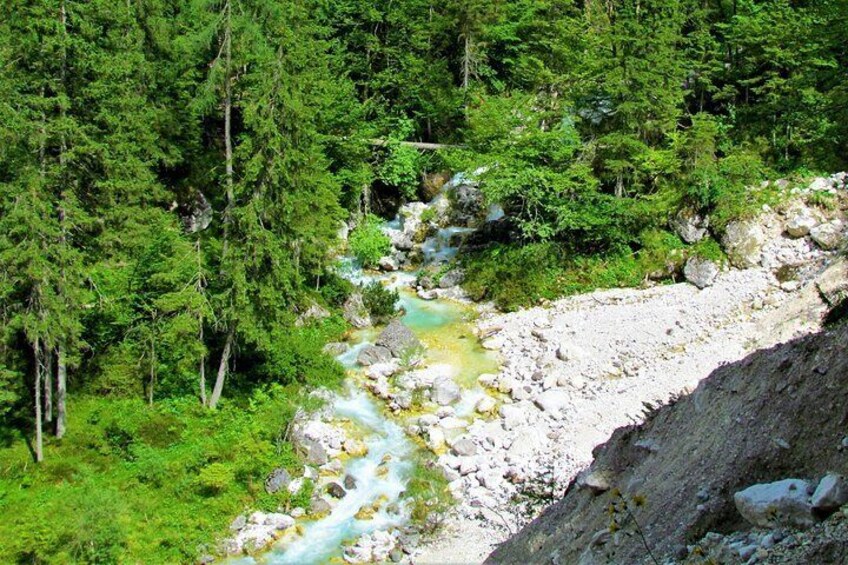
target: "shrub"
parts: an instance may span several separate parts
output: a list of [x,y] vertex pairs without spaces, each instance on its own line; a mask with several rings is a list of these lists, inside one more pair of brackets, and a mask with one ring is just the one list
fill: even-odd
[[397,314],[396,307],[399,297],[399,293],[384,286],[379,281],[374,281],[362,288],[362,293],[363,301],[373,320],[377,323],[382,323],[393,317]]
[[447,481],[442,473],[431,459],[426,459],[417,464],[409,480],[404,496],[411,501],[411,520],[427,531],[432,531],[438,526],[441,515],[448,510],[453,503],[453,498],[448,487]]
[[391,241],[383,232],[381,228],[381,221],[377,216],[369,215],[354,229],[350,236],[349,241],[350,250],[361,263],[365,267],[372,267],[376,266],[380,258],[388,254],[391,249]]
[[437,215],[435,208],[429,207],[422,212],[421,217],[421,221],[424,223],[428,223],[436,219]]

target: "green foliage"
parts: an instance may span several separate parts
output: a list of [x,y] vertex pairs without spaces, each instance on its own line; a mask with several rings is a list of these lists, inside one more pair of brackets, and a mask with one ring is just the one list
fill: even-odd
[[450,507],[454,501],[444,475],[432,459],[424,459],[416,463],[412,475],[409,479],[404,496],[411,504],[411,520],[425,531],[432,532],[440,522],[442,516]]
[[689,254],[695,256],[710,260],[720,265],[726,263],[727,259],[726,255],[719,244],[715,239],[707,237],[692,246],[689,250]]
[[385,184],[398,190],[405,200],[415,200],[419,181],[419,172],[421,168],[421,158],[417,149],[394,142],[389,142],[384,159],[377,169],[377,178]]
[[382,232],[381,225],[381,221],[377,216],[369,215],[362,219],[362,220],[350,234],[349,243],[350,250],[361,263],[365,267],[372,267],[376,266],[380,258],[386,255],[391,250],[391,242],[387,235]]
[[103,563],[148,562],[192,562],[205,553],[214,553],[214,540],[227,534],[232,517],[248,507],[270,510],[307,504],[311,491],[311,483],[294,496],[285,491],[269,496],[262,488],[266,475],[277,466],[287,467],[295,476],[302,465],[283,438],[288,423],[305,399],[302,389],[293,386],[262,389],[247,401],[210,412],[202,409],[192,398],[160,401],[153,410],[139,400],[120,400],[87,396],[78,398],[69,405],[69,432],[63,440],[49,444],[50,455],[44,465],[33,468],[27,448],[22,442],[0,449],[0,511],[9,518],[0,524],[0,561],[16,561]]
[[436,219],[437,215],[436,209],[432,207],[428,207],[422,212],[421,217],[421,221],[424,223],[429,223]]
[[384,323],[389,319],[397,315],[396,307],[399,300],[399,295],[398,291],[387,288],[378,281],[373,281],[362,288],[362,294],[364,305],[371,315],[373,321],[378,324]]

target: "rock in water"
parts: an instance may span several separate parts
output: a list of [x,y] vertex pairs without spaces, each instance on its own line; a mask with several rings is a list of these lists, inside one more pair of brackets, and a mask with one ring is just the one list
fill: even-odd
[[751,220],[729,222],[722,238],[722,244],[731,263],[737,268],[744,269],[756,266],[761,263],[762,248],[765,241],[765,235],[760,225]]
[[461,395],[461,391],[459,387],[452,379],[443,377],[436,380],[433,384],[431,392],[431,397],[434,402],[442,406],[448,405],[458,400]]
[[361,350],[357,358],[358,363],[364,366],[369,366],[381,363],[386,363],[390,361],[392,357],[392,352],[385,347],[377,345],[370,345]]
[[815,524],[808,492],[810,485],[807,481],[797,479],[787,479],[765,484],[756,484],[736,493],[733,498],[737,509],[744,519],[755,526],[766,527],[775,527],[779,525],[790,525],[800,527],[807,527]]
[[345,489],[342,485],[337,482],[332,482],[327,485],[326,490],[327,493],[335,498],[342,499],[347,493]]
[[451,213],[450,217],[451,221],[457,225],[473,227],[485,218],[487,210],[484,206],[484,198],[482,193],[476,185],[471,183],[462,183],[454,187],[451,192]]
[[376,342],[376,346],[385,348],[390,351],[391,356],[400,357],[405,353],[422,346],[412,331],[408,328],[398,319],[393,319],[379,336]]
[[691,257],[687,262],[684,269],[684,275],[687,281],[701,289],[711,286],[714,282],[719,272],[718,266],[711,260],[698,257]]
[[700,216],[697,212],[689,208],[683,208],[670,220],[670,225],[675,232],[687,243],[692,244],[698,242],[706,235],[709,224],[709,218]]
[[835,511],[848,502],[848,484],[843,476],[836,474],[827,474],[820,482],[812,496],[811,502],[814,509],[823,513],[830,513]]
[[277,468],[266,478],[265,485],[266,493],[273,494],[288,487],[292,480],[288,471],[283,468]]

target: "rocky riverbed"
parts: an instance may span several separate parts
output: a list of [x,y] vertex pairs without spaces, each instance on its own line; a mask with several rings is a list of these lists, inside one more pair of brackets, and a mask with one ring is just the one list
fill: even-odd
[[[404,317],[382,330],[360,329],[347,344],[327,345],[351,371],[349,395],[328,398],[327,408],[298,422],[293,437],[308,459],[301,477],[289,477],[285,487],[296,493],[306,479],[317,485],[310,509],[299,509],[295,527],[279,528],[281,516],[244,516],[237,525],[233,552],[263,546],[283,534],[276,550],[265,557],[274,564],[303,561],[305,548],[320,544],[308,561],[317,563],[335,555],[351,563],[390,559],[417,563],[478,562],[562,493],[571,480],[592,461],[592,451],[618,427],[641,421],[646,411],[692,389],[718,366],[740,359],[752,351],[816,330],[825,307],[816,279],[839,244],[820,240],[823,232],[845,239],[842,211],[819,212],[804,205],[805,189],[779,210],[765,209],[760,217],[735,227],[725,243],[732,265],[702,264],[686,265],[687,283],[595,292],[504,315],[485,305],[468,305],[459,287],[461,272],[437,282],[395,271],[417,254],[434,253],[438,261],[454,256],[456,243],[439,228],[420,228],[422,210],[444,206],[438,196],[429,206],[411,206],[415,219],[388,225],[396,249],[381,265],[386,274],[349,273],[358,283],[376,279],[401,290]],[[431,451],[457,502],[434,538],[424,541],[410,523],[403,494],[415,451]],[[698,232],[705,219],[676,219],[679,230]],[[821,185],[825,191],[843,190],[844,178]],[[638,447],[648,452],[658,448],[648,442]],[[355,307],[350,319],[361,320]]]

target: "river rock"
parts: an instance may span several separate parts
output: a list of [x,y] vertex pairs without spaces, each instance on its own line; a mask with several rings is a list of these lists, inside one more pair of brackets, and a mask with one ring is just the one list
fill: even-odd
[[391,256],[385,256],[379,259],[378,266],[382,271],[392,272],[397,271],[399,267],[397,260]]
[[294,518],[288,515],[280,513],[269,513],[265,515],[264,524],[270,526],[279,531],[285,530],[293,526],[296,522]]
[[357,483],[356,478],[349,474],[344,477],[344,488],[348,490],[352,490],[357,487]]
[[476,225],[485,217],[487,210],[484,204],[484,198],[482,193],[475,183],[465,180],[452,187],[450,194],[451,207],[450,212],[450,220],[455,225],[472,227]]
[[231,522],[230,527],[230,531],[239,531],[243,529],[247,524],[247,518],[243,515],[239,515]]
[[810,236],[821,249],[828,250],[833,250],[838,248],[846,241],[845,226],[841,220],[836,219],[830,222],[819,225],[810,230]]
[[307,463],[315,465],[323,465],[327,463],[329,459],[327,451],[320,443],[315,442],[309,445],[306,459]]
[[401,357],[406,353],[422,346],[412,331],[407,327],[398,319],[393,319],[381,333],[376,342],[376,347],[382,347],[389,350],[391,356],[397,357]]
[[469,438],[462,438],[454,443],[451,448],[451,453],[455,455],[465,457],[475,455],[477,451],[476,445]]
[[353,292],[345,301],[342,308],[344,319],[354,327],[360,329],[370,327],[372,324],[370,314],[364,303],[362,294],[358,292]]
[[722,238],[722,245],[731,263],[736,267],[742,269],[750,268],[759,265],[762,259],[762,248],[765,241],[765,235],[760,225],[755,220],[741,220],[728,223]]
[[322,349],[323,352],[331,356],[336,357],[343,354],[348,351],[350,347],[347,343],[341,342],[330,342],[325,345]]
[[556,389],[550,389],[552,390],[545,391],[536,396],[534,403],[543,411],[551,413],[559,413],[570,404],[570,398],[569,394],[562,390]]
[[287,487],[288,492],[291,494],[295,494],[299,492],[305,483],[305,478],[299,477],[291,481]]
[[843,476],[836,474],[828,474],[821,480],[813,494],[811,501],[813,508],[817,511],[824,513],[830,513],[838,509],[843,505],[848,503],[848,483]]
[[441,406],[446,406],[458,400],[461,396],[461,390],[457,384],[452,379],[444,377],[440,377],[433,383],[431,391],[431,399],[437,404]]
[[331,313],[325,308],[316,303],[312,303],[306,310],[299,315],[294,324],[299,327],[305,325],[314,321],[318,321],[331,316]]
[[800,527],[808,527],[815,523],[812,512],[812,508],[808,491],[810,484],[806,481],[798,479],[787,479],[765,484],[756,484],[736,493],[733,498],[737,509],[744,519],[755,526],[766,527],[775,527],[781,525],[788,525]]
[[283,489],[287,489],[292,480],[288,471],[283,468],[277,468],[271,472],[265,481],[265,489],[268,494],[273,494]]
[[488,414],[492,412],[496,406],[496,400],[488,395],[485,395],[478,400],[475,406],[476,411],[481,414]]
[[718,266],[711,260],[695,256],[689,258],[684,268],[684,275],[687,281],[701,289],[711,286],[714,282],[719,272]]
[[691,208],[684,208],[677,212],[671,220],[670,225],[675,232],[687,243],[692,244],[698,242],[706,235],[709,225],[709,217],[703,217]]
[[365,455],[369,452],[367,446],[364,442],[351,438],[349,438],[344,442],[343,447],[344,451],[353,457],[360,457]]
[[446,289],[455,286],[463,282],[465,275],[464,271],[460,269],[452,269],[444,274],[441,278],[439,282],[439,288]]
[[785,231],[790,237],[797,238],[803,237],[809,234],[811,229],[818,225],[818,221],[807,206],[794,211],[785,226]]
[[347,493],[344,487],[339,483],[334,481],[329,483],[326,487],[327,494],[339,499],[343,498]]
[[441,428],[437,426],[433,426],[428,429],[428,438],[427,445],[429,449],[435,452],[443,448],[445,444],[445,437],[444,433]]
[[332,509],[332,506],[329,501],[319,496],[317,496],[312,498],[310,502],[310,510],[313,515],[321,515],[329,513]]
[[580,361],[586,357],[586,352],[580,347],[567,340],[562,340],[558,346],[556,354],[557,358],[564,362],[575,361]]
[[392,358],[392,351],[385,347],[378,345],[369,345],[362,349],[357,357],[357,361],[360,365],[367,366],[378,364],[382,364],[390,362]]

